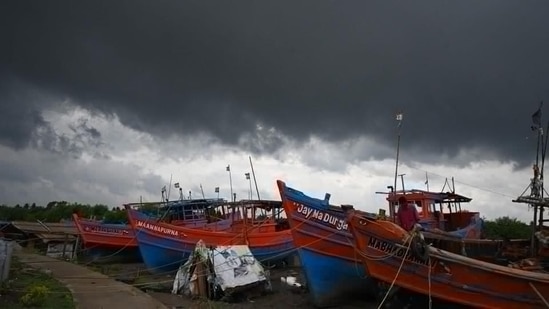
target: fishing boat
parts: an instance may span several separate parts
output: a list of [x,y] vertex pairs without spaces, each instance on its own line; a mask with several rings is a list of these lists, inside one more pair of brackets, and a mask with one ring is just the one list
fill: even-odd
[[546,308],[546,298],[549,294],[549,273],[529,271],[491,263],[443,250],[427,244],[421,236],[421,232],[415,232],[415,237],[395,223],[387,220],[381,220],[376,216],[366,215],[353,209],[348,209],[348,223],[354,238],[357,254],[362,260],[364,269],[368,275],[388,285],[393,283],[399,287],[431,297],[477,308]]
[[340,207],[330,205],[330,195],[326,194],[323,200],[308,196],[302,192],[287,186],[282,180],[276,180],[286,215],[289,223],[305,277],[307,286],[313,302],[315,306],[322,307],[335,306],[343,302],[349,297],[364,294],[365,286],[370,283],[361,264],[360,258],[354,251],[352,244],[352,236],[348,228],[344,213]]
[[[83,247],[82,251],[83,255],[96,261],[107,261],[111,262],[115,260],[127,261],[141,261],[141,256],[134,230],[130,224],[126,223],[116,223],[99,220],[83,218],[73,212],[73,221],[79,232]],[[211,205],[225,201],[222,199],[180,199],[171,201],[146,203],[132,203],[127,205],[132,208],[151,217],[168,222],[175,225],[185,226],[190,228],[201,227],[216,221],[223,220],[207,213],[207,208]]]
[[73,218],[74,223],[78,230],[83,247],[83,255],[96,261],[101,260],[113,261],[114,259],[118,259],[126,261],[140,261],[141,257],[137,245],[134,232],[130,225],[119,223],[106,223],[99,220],[87,219],[79,217],[75,212]]
[[161,221],[137,211],[126,205],[128,217],[135,232],[137,242],[144,262],[148,270],[153,273],[168,273],[176,271],[180,265],[186,261],[200,239],[208,246],[235,245],[248,245],[255,258],[261,262],[273,262],[285,259],[294,251],[293,241],[287,224],[281,216],[281,202],[265,200],[243,200],[215,205],[215,212],[223,214],[227,218],[217,222],[212,222],[200,227],[191,227],[176,225]]
[[[549,198],[544,197],[543,178],[543,166],[546,144],[544,144],[543,131],[539,127],[536,161],[533,167],[534,177],[530,179],[529,187],[514,202],[527,204],[534,209],[534,216],[529,257],[503,265],[448,251],[426,239],[422,227],[418,224],[409,232],[391,220],[382,220],[378,216],[365,214],[357,211],[351,206],[343,207],[346,212],[350,230],[353,235],[356,252],[361,257],[366,273],[387,288],[382,304],[386,300],[393,286],[415,292],[429,297],[477,308],[549,308],[549,273],[542,263],[547,259],[544,255],[549,244],[544,237],[546,228],[543,223],[549,221],[543,217],[544,210],[549,207]],[[539,152],[541,148],[541,169]]]
[[[358,266],[363,262],[354,250],[353,237],[349,230],[344,212],[340,207],[329,203],[330,194],[326,193],[324,199],[313,198],[287,185],[279,179],[277,183],[285,211],[288,217],[294,240],[301,262],[313,303],[320,307],[337,305],[354,295],[364,295],[364,286],[370,283],[363,267]],[[448,242],[448,247],[460,252],[466,250],[470,254],[491,258],[497,250],[498,246],[495,242],[486,242],[479,239],[482,232],[482,222],[478,212],[470,212],[461,208],[461,204],[471,202],[470,198],[451,192],[435,192],[414,189],[406,190],[392,191],[387,198],[390,213],[394,214],[400,197],[406,196],[408,202],[420,208],[419,214],[421,223],[427,236],[433,240],[450,239],[454,242]],[[385,216],[385,209],[380,209],[378,217],[384,220],[395,220],[395,216]]]

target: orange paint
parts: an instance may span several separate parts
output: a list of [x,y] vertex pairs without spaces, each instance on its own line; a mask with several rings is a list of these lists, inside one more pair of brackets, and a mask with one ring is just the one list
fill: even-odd
[[549,274],[517,269],[485,262],[428,246],[428,253],[429,259],[425,261],[420,259],[409,246],[410,234],[394,223],[389,221],[378,220],[371,216],[367,216],[354,210],[348,210],[347,217],[351,231],[354,236],[356,251],[363,261],[363,265],[370,276],[379,280],[390,284],[396,277],[395,285],[422,294],[465,305],[481,308],[547,308],[535,289],[547,300],[549,296]]

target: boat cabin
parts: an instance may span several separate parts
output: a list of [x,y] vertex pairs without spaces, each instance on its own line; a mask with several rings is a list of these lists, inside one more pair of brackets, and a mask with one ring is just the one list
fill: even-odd
[[389,210],[390,216],[394,222],[397,222],[396,214],[399,206],[398,199],[404,195],[409,205],[415,205],[420,217],[420,224],[425,227],[431,228],[435,228],[446,231],[451,231],[459,229],[469,225],[471,221],[471,217],[480,213],[478,212],[471,212],[461,208],[461,203],[468,203],[473,199],[451,192],[433,192],[415,189],[410,190],[406,190],[389,193],[387,200],[389,204]]

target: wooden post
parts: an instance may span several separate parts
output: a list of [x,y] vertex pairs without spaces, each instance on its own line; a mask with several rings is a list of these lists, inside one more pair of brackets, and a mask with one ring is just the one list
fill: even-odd
[[198,294],[202,299],[202,297],[206,298],[208,297],[207,284],[207,278],[206,271],[204,263],[201,261],[199,262],[198,262],[195,268],[195,274],[197,274],[197,278]]
[[71,260],[72,261],[76,260],[78,255],[78,249],[80,245],[80,236],[78,235],[77,234],[76,239],[73,248]]
[[68,239],[68,234],[65,233],[64,241],[63,245],[62,258],[63,259],[65,258],[66,250],[67,243]]

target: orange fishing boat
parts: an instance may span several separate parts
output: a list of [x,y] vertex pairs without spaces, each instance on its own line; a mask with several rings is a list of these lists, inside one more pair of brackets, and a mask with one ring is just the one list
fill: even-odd
[[361,258],[368,275],[383,282],[401,287],[411,291],[448,301],[479,308],[546,308],[546,299],[549,295],[549,273],[528,271],[481,261],[427,245],[421,239],[420,232],[413,236],[398,225],[390,221],[380,220],[375,216],[369,216],[350,208],[347,214],[350,229],[354,237],[357,253]]
[[126,261],[137,261],[141,260],[134,232],[130,225],[119,223],[107,223],[97,220],[87,219],[79,217],[76,213],[73,213],[73,220],[83,244],[84,251],[85,256],[95,259],[104,259],[108,257],[111,262],[114,258]]
[[281,217],[282,206],[280,201],[258,200],[245,200],[236,202],[228,202],[224,204],[216,205],[216,209],[222,209],[228,219],[196,228],[175,225],[160,221],[135,210],[126,205],[129,220],[135,232],[137,242],[144,262],[148,270],[154,273],[167,273],[177,270],[180,265],[185,262],[197,244],[201,240],[208,246],[235,245],[248,245],[252,253],[259,262],[273,262],[283,260],[294,252],[293,240],[286,219]]
[[[477,308],[549,308],[549,273],[543,264],[549,242],[545,235],[544,223],[549,221],[543,217],[544,210],[549,207],[549,198],[544,197],[543,178],[543,158],[540,172],[539,163],[539,154],[533,167],[534,174],[527,189],[514,202],[529,204],[534,210],[534,217],[529,258],[503,265],[499,265],[445,250],[438,245],[427,242],[421,225],[416,224],[409,232],[391,220],[384,220],[375,215],[370,215],[354,210],[352,206],[345,207],[350,230],[354,237],[355,250],[362,260],[367,274],[389,287],[382,302],[386,299],[394,286],[435,298]],[[543,131],[538,129],[538,152],[541,148],[544,159],[546,146],[542,137]],[[529,188],[531,193],[525,195]],[[444,244],[443,239],[438,240]]]
[[[299,256],[313,303],[319,307],[339,305],[351,297],[364,294],[364,287],[371,283],[361,267],[361,260],[354,250],[352,236],[346,223],[345,215],[340,206],[329,204],[330,194],[326,193],[323,199],[315,198],[287,185],[284,181],[278,180],[277,184]],[[435,241],[443,239],[451,240],[446,243],[448,248],[457,252],[465,251],[470,255],[491,259],[499,248],[502,242],[478,239],[482,233],[482,222],[478,212],[470,212],[462,209],[462,203],[468,203],[472,199],[452,192],[436,192],[413,189],[409,190],[390,191],[387,198],[389,213],[394,214],[400,197],[406,196],[408,202],[418,208],[420,223],[426,231],[426,235]],[[385,210],[380,208],[381,218],[397,221],[395,215],[384,216]]]

